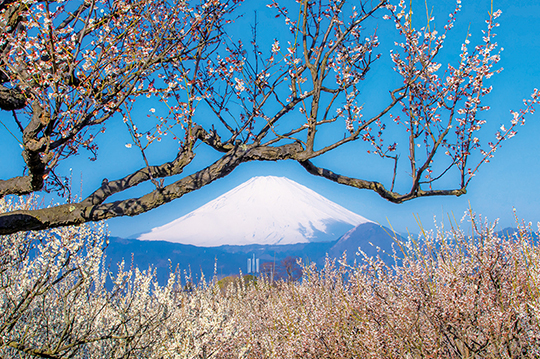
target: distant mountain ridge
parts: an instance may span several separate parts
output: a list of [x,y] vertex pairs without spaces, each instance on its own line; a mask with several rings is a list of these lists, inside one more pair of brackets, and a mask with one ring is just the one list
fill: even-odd
[[[392,231],[373,222],[367,222],[357,226],[333,241],[325,242],[300,243],[285,245],[264,245],[258,244],[242,245],[225,245],[217,247],[204,247],[161,241],[144,241],[111,237],[106,252],[106,263],[114,273],[117,268],[117,264],[123,260],[128,268],[131,262],[141,270],[151,267],[156,270],[158,280],[161,284],[165,284],[171,270],[178,270],[182,273],[191,273],[193,279],[196,283],[203,273],[206,278],[210,278],[215,274],[220,278],[247,272],[247,259],[254,255],[262,262],[278,262],[289,256],[302,258],[305,263],[316,263],[319,268],[323,266],[326,259],[339,259],[346,251],[348,263],[362,260],[362,256],[358,256],[359,249],[369,257],[374,257],[378,255],[391,266],[395,260],[391,257],[394,240]],[[500,236],[513,236],[517,229],[513,228],[506,228],[496,233]],[[533,240],[538,242],[538,234],[533,234]],[[405,241],[404,237],[397,235],[398,240]],[[399,257],[401,252],[396,248]],[[418,234],[413,236],[418,239]]]
[[133,264],[142,269],[146,269],[150,266],[156,269],[159,282],[165,283],[170,270],[179,270],[187,273],[191,272],[194,278],[200,278],[202,272],[208,279],[216,274],[220,277],[247,272],[247,259],[253,256],[260,260],[261,265],[266,262],[278,262],[289,256],[302,258],[305,263],[316,263],[319,268],[323,266],[326,258],[334,259],[342,256],[346,250],[348,260],[361,259],[356,254],[359,248],[369,256],[375,256],[380,254],[383,259],[391,259],[384,252],[391,253],[393,239],[389,236],[390,231],[372,222],[368,222],[359,225],[337,239],[327,242],[309,242],[305,243],[264,245],[258,244],[242,245],[225,245],[217,247],[205,247],[162,241],[142,241],[133,239],[111,238],[106,252],[108,264],[113,271],[117,263],[123,260],[128,264],[133,259]]
[[217,247],[225,245],[280,245],[302,243],[333,241],[347,231],[360,224],[371,223],[371,221],[329,200],[308,188],[284,177],[265,176],[267,177],[255,177],[199,208],[165,225],[153,229],[139,236],[138,240],[159,240],[205,247]]
[[[358,226],[350,230],[337,240],[328,252],[328,256],[333,258],[340,257],[345,251],[348,258],[354,258],[359,251],[359,247],[368,257],[375,257],[379,254],[383,260],[389,259],[389,255],[393,254],[392,250],[392,246],[395,241],[394,235],[390,230],[375,223],[367,223]],[[400,236],[395,234],[399,240],[405,240]]]

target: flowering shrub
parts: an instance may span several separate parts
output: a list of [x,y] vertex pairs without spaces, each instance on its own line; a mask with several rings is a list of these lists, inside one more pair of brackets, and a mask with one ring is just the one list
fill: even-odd
[[[158,285],[153,270],[125,269],[121,262],[117,275],[111,275],[103,265],[103,250],[107,240],[104,225],[68,227],[38,232],[19,233],[0,237],[0,353],[1,357],[152,358],[398,358],[491,358],[540,357],[540,250],[529,227],[520,225],[514,236],[499,236],[492,226],[470,212],[468,217],[471,227],[470,236],[456,226],[449,231],[440,228],[417,239],[410,237],[407,242],[396,241],[393,265],[387,265],[383,259],[364,256],[350,265],[345,255],[337,262],[328,260],[322,269],[304,265],[302,280],[270,282],[266,277],[247,281],[241,276],[223,289],[216,280],[201,283],[188,291],[184,290],[177,273],[171,273],[167,286]],[[14,203],[4,200],[0,202],[0,211],[28,207],[33,201]],[[111,290],[104,286],[107,280],[112,280]]]

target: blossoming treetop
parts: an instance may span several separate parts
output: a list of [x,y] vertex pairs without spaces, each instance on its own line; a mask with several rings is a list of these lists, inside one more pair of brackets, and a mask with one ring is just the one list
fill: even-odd
[[[456,65],[441,66],[437,57],[461,7],[459,0],[440,34],[429,25],[418,30],[413,26],[412,14],[402,1],[397,6],[386,0],[354,6],[344,0],[332,0],[323,3],[303,0],[286,9],[274,1],[268,4],[289,38],[266,43],[258,41],[255,25],[247,41],[251,43],[248,49],[230,33],[243,2],[237,0],[187,1],[183,0],[67,1],[48,2],[3,0],[0,4],[0,47],[0,106],[3,122],[22,147],[24,175],[0,180],[0,196],[21,195],[43,190],[65,192],[66,187],[59,169],[60,162],[87,149],[95,159],[99,136],[113,119],[123,119],[132,141],[125,146],[136,148],[142,153],[140,168],[120,179],[107,180],[104,172],[102,185],[81,201],[40,209],[19,210],[0,214],[0,234],[84,223],[119,216],[133,216],[150,210],[224,177],[246,161],[295,160],[310,173],[341,184],[374,191],[387,200],[397,203],[424,196],[463,194],[481,164],[489,161],[501,142],[511,137],[538,100],[538,90],[494,137],[480,140],[479,132],[485,122],[477,114],[488,109],[481,101],[492,89],[486,82],[495,72],[500,56],[493,38],[499,12],[490,12],[482,42],[474,47],[466,39]],[[390,56],[400,85],[385,92],[386,104],[364,116],[360,87],[379,58],[375,19],[394,22],[398,41]],[[342,175],[316,165],[315,158],[355,141],[365,141],[369,152],[395,164],[385,183]],[[199,143],[221,154],[219,159],[165,184],[165,179],[182,174],[194,159]],[[170,162],[153,164],[147,150],[171,138],[178,142],[178,152],[170,154]],[[153,188],[141,197],[112,201],[107,198],[145,182],[153,182]],[[395,189],[399,158],[405,162],[410,189],[402,193]],[[134,109],[151,98],[163,105],[142,116]],[[456,181],[449,189],[439,184],[443,176]],[[337,136],[317,136],[319,130],[337,131]]]

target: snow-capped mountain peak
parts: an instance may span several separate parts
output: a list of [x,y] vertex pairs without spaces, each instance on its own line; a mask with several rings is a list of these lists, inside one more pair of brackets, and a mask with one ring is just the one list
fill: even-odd
[[160,240],[209,247],[225,245],[270,244],[287,244],[329,241],[334,240],[351,228],[362,223],[371,222],[365,218],[348,210],[316,193],[310,189],[284,177],[265,176],[253,178],[188,214],[160,227],[155,228],[139,237],[142,240]]

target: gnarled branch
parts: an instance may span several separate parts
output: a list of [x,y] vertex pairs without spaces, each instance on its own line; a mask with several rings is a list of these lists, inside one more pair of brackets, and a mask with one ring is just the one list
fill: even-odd
[[0,85],[0,110],[10,111],[24,108],[26,105],[26,99],[24,95],[20,90],[16,89],[11,89],[4,86]]
[[66,204],[43,209],[31,210],[22,210],[0,214],[0,234],[9,234],[24,230],[39,230],[70,225],[77,225],[92,221],[97,221],[120,216],[134,216],[151,210],[191,192],[201,188],[230,173],[243,162],[256,161],[273,161],[289,159],[294,159],[303,149],[298,142],[277,147],[237,146],[211,165],[191,175],[185,177],[165,187],[156,189],[142,197],[116,201],[111,203],[102,203],[106,198],[114,193],[119,193],[135,185],[151,179],[148,173],[152,172],[155,177],[176,174],[194,158],[192,153],[181,154],[173,161],[160,166],[156,166],[142,169],[120,180],[103,183],[101,187],[80,203]]
[[466,193],[466,187],[452,190],[422,190],[418,184],[412,188],[410,192],[406,194],[402,194],[386,189],[384,185],[376,181],[370,181],[359,179],[349,177],[335,173],[330,170],[315,166],[310,160],[300,161],[298,162],[311,174],[316,175],[330,180],[337,183],[361,189],[368,189],[374,191],[384,198],[393,203],[401,203],[415,198],[431,196],[460,196]]

